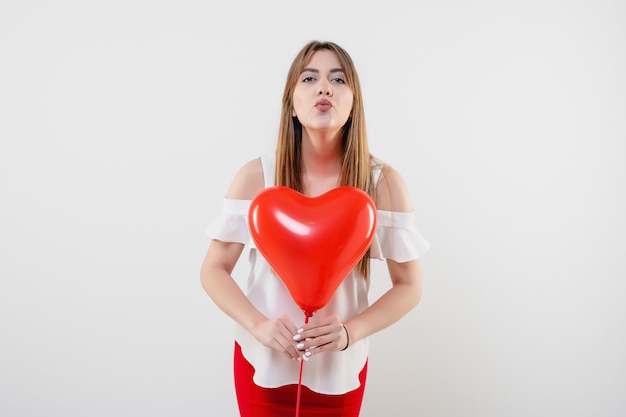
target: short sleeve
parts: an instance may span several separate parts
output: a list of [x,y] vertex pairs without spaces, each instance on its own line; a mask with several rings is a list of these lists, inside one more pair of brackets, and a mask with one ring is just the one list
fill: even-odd
[[418,259],[428,251],[430,244],[421,234],[414,225],[414,212],[396,212],[377,210],[377,227],[376,236],[372,243],[370,255],[372,259],[389,259],[399,262],[406,262]]
[[211,239],[218,240],[225,242],[234,242],[248,244],[251,239],[247,220],[248,212],[251,202],[250,200],[236,200],[224,198],[222,210],[218,216],[205,230],[207,234]]

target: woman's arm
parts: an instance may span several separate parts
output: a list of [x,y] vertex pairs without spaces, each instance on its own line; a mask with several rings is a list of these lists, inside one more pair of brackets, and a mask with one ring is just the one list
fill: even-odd
[[[357,316],[345,323],[350,336],[350,341],[357,341],[369,336],[387,327],[396,322],[416,306],[420,301],[422,290],[421,270],[418,260],[399,263],[387,258],[386,262],[392,285],[390,289],[386,292],[367,309]],[[377,188],[376,205],[379,210],[398,212],[411,212],[413,209],[409,193],[404,180],[397,171],[386,165],[382,171]]]
[[[342,324],[335,315],[304,326],[304,331],[296,339],[317,338],[302,343],[300,349],[304,350],[311,347],[309,356],[328,350],[335,351],[343,349],[348,342],[352,344],[369,336],[391,325],[399,320],[417,305],[421,297],[422,285],[419,261],[415,260],[400,263],[389,259],[386,261],[391,281],[392,287],[363,312]],[[412,207],[409,194],[404,181],[397,172],[386,165],[378,182],[376,201],[377,209],[386,211],[403,212],[412,212]]]
[[[292,337],[296,330],[296,326],[285,316],[274,318],[267,318],[252,305],[239,286],[232,277],[232,272],[243,251],[244,245],[240,243],[212,240],[202,265],[200,273],[201,283],[206,292],[220,309],[252,334],[264,345],[282,352],[287,356],[293,359],[297,358],[298,354]],[[242,200],[251,200],[264,187],[261,163],[256,159],[245,165],[236,175],[227,194],[227,198]]]

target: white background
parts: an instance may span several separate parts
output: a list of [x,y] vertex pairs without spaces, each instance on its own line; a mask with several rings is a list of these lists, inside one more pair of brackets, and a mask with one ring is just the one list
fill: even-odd
[[[416,209],[418,226],[433,246],[423,261],[424,292],[421,304],[397,325],[373,336],[369,376],[362,416],[490,417],[515,416],[626,416],[626,284],[626,121],[626,5],[617,1],[265,1],[0,1],[0,416],[231,417],[237,415],[231,371],[233,323],[213,305],[199,283],[199,267],[208,244],[203,228],[216,216],[233,173],[246,161],[273,149],[285,77],[292,58],[309,39],[333,40],[349,50],[361,75],[372,152],[395,166],[407,180]],[[372,296],[387,288],[383,268],[377,264]]]

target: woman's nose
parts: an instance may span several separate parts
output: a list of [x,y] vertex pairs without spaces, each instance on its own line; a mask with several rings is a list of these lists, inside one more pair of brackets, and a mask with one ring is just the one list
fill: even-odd
[[323,95],[332,96],[332,90],[330,82],[329,82],[325,80],[321,80],[319,84],[318,95]]

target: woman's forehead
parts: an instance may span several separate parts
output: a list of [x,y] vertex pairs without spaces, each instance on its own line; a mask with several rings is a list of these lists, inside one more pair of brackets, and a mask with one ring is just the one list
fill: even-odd
[[314,52],[309,60],[305,65],[305,69],[310,68],[329,67],[343,69],[343,67],[339,58],[336,53],[330,50],[326,49],[322,49]]

